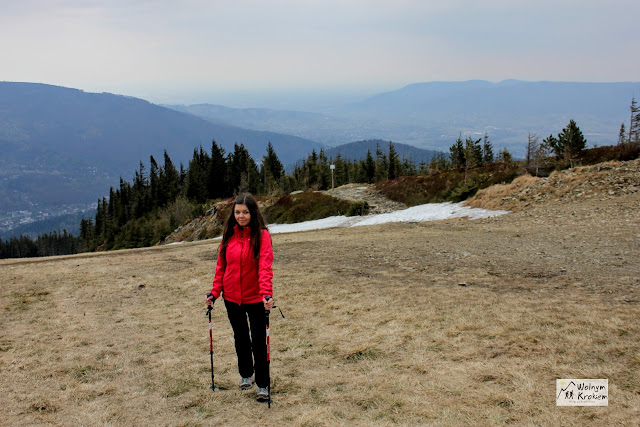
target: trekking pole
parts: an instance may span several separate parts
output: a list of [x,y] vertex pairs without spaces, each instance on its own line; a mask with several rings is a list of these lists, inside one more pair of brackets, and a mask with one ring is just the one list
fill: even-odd
[[[212,312],[213,305],[208,305],[206,315],[208,315],[209,321],[209,328],[210,348],[210,352],[211,374],[211,379],[212,383],[210,387],[212,391],[215,391],[214,375],[213,360],[213,348],[212,329],[211,310]],[[208,296],[212,295],[210,293],[206,295]]]
[[[267,386],[268,394],[267,402],[268,404],[268,408],[270,408],[272,402],[271,397],[271,390],[270,367],[270,321],[269,323],[270,310],[265,310],[266,322],[266,336],[267,358],[267,368],[268,388]],[[282,317],[285,318],[280,308],[274,305],[273,308],[278,308]],[[264,298],[267,301],[271,300],[270,295]]]
[[[269,320],[270,310],[265,310],[266,322],[266,338],[267,360],[267,367],[266,365],[267,373],[268,385],[267,389],[268,393],[267,403],[269,409],[271,405],[271,390],[270,367],[270,324]],[[268,296],[264,300],[268,301],[272,298]]]

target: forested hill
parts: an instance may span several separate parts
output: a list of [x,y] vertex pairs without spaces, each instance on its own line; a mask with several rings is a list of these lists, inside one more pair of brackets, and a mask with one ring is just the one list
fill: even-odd
[[261,158],[270,140],[285,164],[306,156],[313,148],[319,149],[323,146],[310,140],[288,135],[249,130],[227,125],[212,123],[197,117],[152,104],[141,99],[104,93],[88,93],[80,90],[34,83],[0,82],[0,210],[7,211],[74,202],[90,202],[105,194],[111,185],[117,185],[119,176],[129,179],[131,171],[136,169],[140,161],[149,161],[149,154],[161,159],[165,149],[177,165],[188,162],[194,149],[201,145],[208,148],[214,138],[226,151],[231,151],[235,142],[242,143],[255,158]]
[[[377,149],[385,153],[388,151],[389,141],[378,139],[358,141],[342,145],[325,150],[325,153],[328,158],[335,158],[338,154],[344,159],[349,159],[362,160],[366,158],[368,150],[374,157]],[[393,143],[395,150],[398,156],[403,159],[408,159],[418,164],[423,163],[428,164],[434,156],[441,152],[438,151],[422,149],[410,145],[394,142]]]

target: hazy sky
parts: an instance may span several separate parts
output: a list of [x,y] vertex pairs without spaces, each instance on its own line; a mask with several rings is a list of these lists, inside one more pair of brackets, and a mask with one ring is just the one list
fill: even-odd
[[638,81],[640,66],[639,2],[635,0],[433,0],[0,0],[0,80],[41,82],[101,92],[115,92],[162,102],[207,102],[206,94],[238,91],[323,89],[351,89],[372,91],[395,89],[411,83],[440,80],[453,81],[475,79],[498,81],[506,79],[572,81]]

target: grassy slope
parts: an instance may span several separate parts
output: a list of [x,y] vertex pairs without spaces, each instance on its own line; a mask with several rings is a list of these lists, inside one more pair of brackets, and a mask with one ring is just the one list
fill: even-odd
[[[212,278],[217,242],[208,242],[28,261],[0,260],[0,389],[0,425],[48,424],[177,425],[491,425],[509,423],[523,425],[632,425],[638,420],[640,347],[637,228],[640,224],[637,195],[613,198],[600,212],[625,218],[611,226],[584,201],[550,211],[525,212],[479,221],[455,220],[421,224],[400,224],[275,235],[275,296],[288,319],[272,316],[272,344],[273,404],[271,410],[255,402],[253,392],[239,392],[231,331],[221,304],[214,308],[214,361],[217,384],[227,390],[210,392],[208,334],[203,299]],[[609,378],[611,404],[603,408],[556,408],[555,378]],[[561,236],[561,244],[548,245]]]

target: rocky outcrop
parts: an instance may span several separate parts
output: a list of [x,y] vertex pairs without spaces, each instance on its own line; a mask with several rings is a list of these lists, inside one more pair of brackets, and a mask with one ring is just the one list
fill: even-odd
[[591,166],[577,167],[553,173],[548,178],[538,178],[527,175],[519,177],[509,184],[496,185],[480,191],[464,204],[470,207],[477,208],[519,211],[531,206],[541,205],[547,203],[564,203],[576,200],[585,200],[593,198],[612,198],[622,195],[637,193],[640,189],[640,158],[632,161],[624,162],[612,161]]
[[163,244],[167,244],[188,241],[194,241],[207,239],[216,237],[221,235],[226,217],[232,204],[232,201],[222,201],[215,204],[202,215],[179,227],[164,240]]

